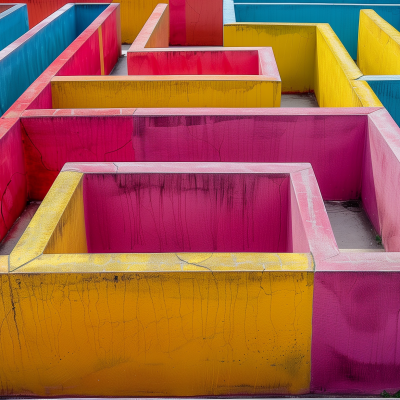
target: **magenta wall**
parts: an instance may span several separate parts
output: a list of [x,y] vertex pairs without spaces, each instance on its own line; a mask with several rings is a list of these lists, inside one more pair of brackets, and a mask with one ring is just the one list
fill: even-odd
[[173,49],[175,50],[156,51],[128,52],[128,74],[131,75],[259,75],[260,63],[258,50],[224,50],[212,51],[200,50],[194,51],[189,49],[183,50]]
[[311,390],[316,393],[335,394],[380,394],[384,389],[392,393],[399,390],[400,364],[400,277],[398,273],[385,272],[381,273],[359,272],[326,273],[316,272],[314,280],[312,359]]
[[4,237],[14,222],[19,216],[25,207],[27,199],[26,186],[26,178],[23,149],[21,138],[21,127],[19,119],[2,119],[0,125],[0,152],[1,156],[0,171],[0,240]]
[[289,175],[242,174],[154,174],[91,174],[84,175],[84,204],[88,251],[94,253],[114,252],[118,253],[131,252],[285,252],[287,248],[287,220],[289,201]]
[[66,162],[79,161],[109,161],[112,153],[115,161],[199,161],[252,162],[311,162],[324,199],[335,200],[358,198],[360,194],[364,147],[367,125],[367,115],[351,115],[351,111],[339,110],[343,115],[336,115],[329,109],[313,111],[314,115],[304,115],[302,110],[289,110],[293,115],[283,115],[282,109],[277,111],[253,109],[244,112],[240,116],[238,110],[221,109],[209,110],[161,110],[155,109],[122,110],[69,110],[29,111],[24,114],[22,122],[30,141],[24,141],[26,158],[30,166],[28,170],[29,193],[36,199],[43,198],[54,179],[54,173],[48,170],[59,171]]
[[376,230],[381,233],[382,238],[386,251],[400,251],[400,217],[398,201],[400,197],[400,188],[399,184],[400,180],[400,129],[385,109],[384,109],[369,115],[368,139],[366,149],[366,155],[364,159],[364,170],[362,184],[362,200],[365,208]]

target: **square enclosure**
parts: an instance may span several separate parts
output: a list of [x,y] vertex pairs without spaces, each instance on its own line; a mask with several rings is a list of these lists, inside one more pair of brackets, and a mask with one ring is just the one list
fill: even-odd
[[309,164],[183,163],[82,163],[78,164],[66,164],[11,255],[11,263],[16,266],[24,264],[41,254],[82,253],[188,253],[192,252],[283,253],[287,252],[308,253],[317,241],[331,243],[333,236],[314,174]]

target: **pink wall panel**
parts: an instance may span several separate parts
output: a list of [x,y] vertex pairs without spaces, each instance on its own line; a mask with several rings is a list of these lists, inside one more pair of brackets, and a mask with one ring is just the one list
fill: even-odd
[[102,39],[103,45],[104,67],[104,74],[106,75],[110,74],[116,63],[118,59],[121,54],[121,39],[120,16],[120,7],[115,8],[108,18],[102,23]]
[[259,75],[259,57],[258,50],[228,50],[210,51],[198,49],[194,50],[186,48],[181,50],[173,49],[166,51],[142,51],[128,52],[128,74],[131,75]]
[[30,199],[42,200],[61,169],[66,162],[83,161],[91,162],[108,161],[135,161],[135,154],[132,145],[133,117],[132,119],[133,110],[125,109],[122,115],[118,109],[118,118],[110,116],[102,116],[100,111],[98,115],[86,118],[72,117],[64,118],[60,117],[46,118],[23,118],[25,155],[27,166],[28,194]]
[[323,273],[316,272],[314,281],[312,358],[311,389],[316,394],[351,394],[358,395],[362,393],[379,394],[384,390],[393,393],[399,390],[400,362],[400,318],[400,275],[396,273],[339,272]]
[[183,173],[175,174],[111,174],[84,175],[84,192],[85,220],[89,252],[97,253],[112,252],[243,252],[283,252],[287,250],[287,228],[289,175],[245,174],[203,174],[199,173],[187,174]]
[[288,251],[296,253],[306,253],[310,252],[310,248],[300,211],[300,206],[296,196],[295,190],[291,181],[289,189],[289,202],[290,202],[288,222]]
[[27,199],[26,186],[26,179],[23,150],[21,136],[21,125],[19,119],[0,119],[0,151],[1,155],[0,164],[0,241],[5,236],[7,232],[23,210],[26,204]]
[[169,0],[170,24],[170,45],[196,46],[223,46],[223,0]]
[[370,115],[369,120],[368,139],[368,143],[364,160],[365,168],[364,167],[362,198],[364,206],[377,231],[381,233],[384,246],[387,252],[400,251],[400,216],[398,202],[400,195],[400,129],[384,108]]
[[208,115],[209,111],[203,111],[204,115],[168,116],[138,116],[143,112],[139,109],[135,115],[135,128],[133,141],[137,161],[211,161],[254,162],[311,162],[324,199],[329,200],[345,200],[358,198],[361,191],[361,173],[367,122],[367,117],[360,115],[329,115],[330,110],[323,115]]

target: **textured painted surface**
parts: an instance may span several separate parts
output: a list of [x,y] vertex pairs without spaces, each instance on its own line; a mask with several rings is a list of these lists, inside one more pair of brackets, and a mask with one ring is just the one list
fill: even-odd
[[56,181],[49,193],[49,195],[43,202],[14,249],[11,253],[10,258],[10,265],[12,269],[19,268],[37,256],[44,253],[86,253],[87,251],[82,198],[82,174],[68,172],[61,175]]
[[21,127],[19,119],[9,119],[5,121],[0,119],[0,150],[2,155],[0,165],[0,241],[5,236],[7,232],[23,210],[26,204],[27,199],[26,186],[26,173],[25,169],[23,148],[21,138]]
[[375,228],[382,235],[382,241],[386,251],[393,252],[400,252],[400,216],[398,212],[396,199],[400,190],[398,183],[400,178],[400,143],[399,136],[400,130],[386,110],[381,110],[369,116],[368,134],[363,181],[362,199],[366,210]]
[[312,24],[250,24],[236,23],[238,24],[224,25],[224,46],[231,47],[246,47],[265,46],[272,47],[281,78],[282,82],[282,93],[301,92],[308,92],[314,90],[314,73],[316,45],[316,27]]
[[[13,105],[4,116],[7,118],[15,118],[21,115],[21,113],[27,109],[52,108],[52,103],[50,81],[53,76],[67,74],[101,74],[101,61],[99,43],[99,27],[105,27],[101,30],[103,37],[103,64],[107,66],[106,73],[110,67],[110,58],[117,60],[121,50],[120,49],[118,17],[118,12],[119,5],[111,5],[80,35],[78,39],[73,42],[34,82]],[[118,32],[115,32],[108,28],[114,25]],[[107,62],[105,56],[108,53],[108,60]],[[111,46],[111,48],[105,48],[105,46]],[[106,32],[108,37],[104,38]]]
[[[84,396],[203,395],[264,394],[272,393],[291,394],[305,393],[309,391],[313,274],[303,272],[210,272],[136,273],[17,274],[13,275],[0,275],[2,300],[0,315],[2,326],[0,362],[0,390],[3,395],[61,396],[66,395]],[[38,323],[44,329],[37,330]]]
[[360,10],[368,8],[376,11],[380,16],[397,29],[400,29],[400,6],[393,4],[394,5],[387,4],[383,5],[371,4],[366,5],[360,4],[314,4],[310,3],[298,4],[267,4],[235,4],[235,10],[236,22],[250,22],[305,23],[328,23],[341,41],[353,60],[357,58],[357,42]]
[[268,110],[254,109],[244,110],[228,109],[184,109],[180,110],[134,109],[97,110],[50,110],[26,111],[22,118],[25,156],[27,167],[28,192],[31,199],[43,199],[58,173],[66,162],[82,161],[93,162],[107,161],[190,162],[196,161],[209,162],[217,161],[232,162],[310,162],[313,166],[322,195],[327,200],[345,200],[360,197],[362,166],[367,125],[367,115],[375,109],[292,109],[288,110],[272,109]]
[[170,45],[193,46],[222,46],[223,42],[223,0],[169,0],[170,14]]
[[168,107],[278,107],[280,103],[281,86],[279,81],[272,77],[256,76],[247,77],[241,80],[223,76],[186,76],[178,81],[174,75],[154,77],[150,76],[108,77],[100,79],[88,76],[84,77],[54,77],[51,83],[53,103],[53,108],[95,108]]
[[63,50],[73,42],[79,34],[78,27],[82,25],[81,18],[88,23],[93,21],[104,9],[107,5],[75,6],[71,4],[66,6],[59,10],[0,52],[0,64],[2,73],[0,73],[0,114],[3,114],[18,98],[60,54]]
[[393,27],[384,20],[373,10],[362,10],[360,13],[360,18],[358,42],[358,49],[357,62],[361,70],[364,75],[400,75],[400,34],[398,30]]
[[0,51],[6,47],[25,33],[29,30],[28,16],[27,7],[26,5],[0,5]]
[[170,25],[168,4],[158,4],[141,30],[137,37],[136,37],[129,50],[133,51],[136,50],[141,50],[145,48],[165,48],[169,46]]
[[84,175],[84,190],[85,218],[89,253],[98,253],[208,252],[287,252],[288,201],[289,176],[271,176],[264,174],[235,174],[159,174]]
[[368,84],[382,103],[384,107],[388,110],[390,114],[398,125],[400,122],[400,110],[399,106],[400,90],[400,76],[394,75],[396,76],[366,76],[362,77],[363,83]]
[[400,359],[398,340],[400,301],[400,274],[396,273],[368,273],[356,272],[334,273],[316,273],[315,281],[313,313],[312,368],[311,390],[316,393],[333,394],[380,394],[384,389],[392,393],[398,390],[399,381]]
[[354,89],[354,80],[362,76],[361,72],[355,64],[331,28],[326,24],[318,24],[317,29],[317,46],[315,72],[315,93],[320,107],[358,107],[362,106],[371,107],[380,107],[381,103],[374,93],[367,85],[359,90]]

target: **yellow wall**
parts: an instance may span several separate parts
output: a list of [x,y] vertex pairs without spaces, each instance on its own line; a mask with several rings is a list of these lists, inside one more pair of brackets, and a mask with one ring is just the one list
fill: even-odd
[[0,391],[1,395],[63,396],[176,396],[262,394],[274,393],[295,394],[305,393],[309,390],[313,272],[205,272],[131,273],[0,274],[1,305],[0,310],[1,331],[0,340]]
[[318,24],[317,29],[317,47],[315,65],[315,94],[320,107],[375,107],[382,106],[380,102],[368,84],[367,85],[354,83],[362,74],[336,35],[328,24]]
[[171,76],[165,77],[161,76],[153,77],[146,76],[140,77],[131,77],[126,76],[122,77],[56,77],[52,79],[53,108],[112,108],[151,107],[280,107],[281,83],[276,81],[266,81],[262,76],[251,76],[250,80],[241,80],[226,76],[204,76],[200,78],[196,76],[187,76],[183,77]]
[[364,75],[400,75],[400,32],[398,31],[384,20],[373,10],[361,10],[360,15],[358,43],[358,50],[357,61],[361,70]]
[[12,252],[10,256],[10,270],[12,271],[20,267],[43,253],[87,253],[87,247],[83,207],[82,188],[82,178],[83,174],[71,172],[65,172],[60,174],[48,193],[22,236]]
[[282,81],[282,92],[308,92],[314,89],[314,70],[316,43],[316,24],[294,24],[248,23],[224,24],[224,46],[231,47],[255,47],[259,46],[268,47],[272,47]]
[[[122,43],[132,43],[155,8],[160,2],[159,0],[113,0],[113,3],[120,3],[121,13],[120,11],[121,21],[121,37]],[[162,0],[162,3],[169,3],[169,0]]]

